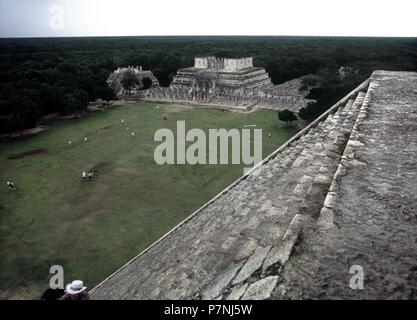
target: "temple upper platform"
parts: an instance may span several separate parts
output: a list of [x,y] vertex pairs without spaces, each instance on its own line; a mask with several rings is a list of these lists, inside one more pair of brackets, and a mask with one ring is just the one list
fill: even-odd
[[220,70],[226,72],[231,72],[245,69],[253,67],[253,57],[235,58],[217,58],[213,56],[208,56],[206,57],[195,57],[194,68],[201,69],[205,69]]
[[264,89],[268,88],[272,86],[272,82],[264,68],[253,66],[253,57],[233,58],[218,58],[211,55],[206,57],[195,57],[194,66],[185,68],[179,69],[171,85],[174,88],[196,88],[214,91],[216,88],[222,90],[232,90],[253,89],[257,88]]

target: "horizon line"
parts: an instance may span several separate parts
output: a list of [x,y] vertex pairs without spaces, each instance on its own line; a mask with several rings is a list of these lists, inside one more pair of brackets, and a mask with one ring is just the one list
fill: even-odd
[[145,38],[156,37],[156,38],[169,37],[173,38],[174,37],[219,37],[217,38],[224,37],[271,37],[269,38],[278,37],[292,37],[296,38],[298,37],[321,38],[392,38],[413,39],[417,39],[417,36],[374,36],[366,35],[368,36],[346,35],[65,35],[61,36],[0,36],[0,39],[50,39],[73,38],[114,38],[118,37],[131,38],[136,38],[141,37]]

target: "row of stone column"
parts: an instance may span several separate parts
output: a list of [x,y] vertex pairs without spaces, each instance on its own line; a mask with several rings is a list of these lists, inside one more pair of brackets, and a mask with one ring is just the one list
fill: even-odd
[[276,108],[277,109],[288,109],[297,111],[306,105],[306,101],[304,98],[295,96],[274,96],[270,94],[260,94],[252,92],[241,93],[237,92],[224,92],[213,94],[208,92],[183,89],[179,88],[175,89],[160,87],[156,87],[142,92],[144,98],[168,100],[192,102],[199,102],[241,106],[251,106],[256,105]]

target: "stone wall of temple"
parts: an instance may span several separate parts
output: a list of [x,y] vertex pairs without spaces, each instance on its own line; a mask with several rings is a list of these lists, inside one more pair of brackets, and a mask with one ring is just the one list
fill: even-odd
[[228,71],[233,71],[245,69],[253,67],[253,57],[237,58],[217,58],[213,56],[209,56],[207,57],[196,57],[195,59],[194,68],[203,69],[210,69]]
[[141,66],[132,67],[134,66],[130,66],[126,67],[119,68],[109,75],[108,80],[107,78],[107,83],[113,90],[119,98],[123,97],[128,94],[129,95],[134,95],[139,94],[141,83],[137,88],[133,88],[129,93],[123,87],[121,83],[123,76],[127,73],[131,73],[136,76],[140,83],[145,78],[149,78],[152,82],[152,87],[159,87],[159,81],[150,70],[143,70]]
[[228,71],[231,71],[240,70],[253,67],[252,58],[253,57],[249,57],[247,58],[243,58],[235,59],[225,58],[224,61],[224,69]]

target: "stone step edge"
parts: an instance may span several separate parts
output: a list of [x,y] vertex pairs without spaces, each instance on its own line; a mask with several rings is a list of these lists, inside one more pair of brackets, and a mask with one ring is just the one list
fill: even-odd
[[[262,248],[261,251],[265,251],[261,256],[262,260],[257,262],[256,268],[251,268],[253,269],[242,278],[242,271],[254,259],[257,254],[256,252],[246,259],[239,262],[233,276],[229,278],[222,288],[217,293],[215,299],[230,299],[231,295],[236,297],[236,291],[240,291],[239,293],[240,297],[244,297],[248,289],[254,284],[270,276],[274,276],[278,277],[284,265],[288,260],[303,228],[314,219],[308,215],[300,213],[296,213],[293,217],[286,231],[278,244]],[[355,98],[352,107],[356,105],[362,105],[364,100],[364,95],[360,95],[361,90]],[[215,278],[203,292],[217,286],[218,279]],[[249,283],[247,281],[260,270],[261,271],[256,280]],[[201,295],[202,299],[207,299],[207,294],[203,293]],[[279,268],[275,272],[271,273],[271,269]],[[303,182],[299,182],[294,189]],[[314,183],[314,177],[310,182]],[[315,176],[320,175],[317,172]],[[224,277],[222,273],[220,278]],[[346,143],[349,141],[346,138]]]
[[359,165],[367,165],[351,158],[352,153],[354,156],[354,151],[356,147],[361,147],[365,145],[358,140],[359,126],[361,122],[365,119],[369,112],[369,105],[372,100],[373,91],[375,86],[374,82],[370,81],[369,85],[353,127],[337,169],[334,175],[328,192],[317,220],[317,224],[319,228],[331,228],[335,227],[334,220],[334,213],[333,209],[337,199],[337,194],[336,192],[339,188],[339,183],[340,179],[344,173],[345,167],[347,165],[346,161],[352,160],[357,161]]
[[[270,274],[270,268],[278,264],[279,265],[278,269],[280,270],[289,258],[293,248],[299,237],[301,231],[303,227],[310,218],[304,215],[296,214],[289,225],[285,233],[278,244],[271,246],[261,248],[260,251],[265,251],[262,256],[257,268],[252,271],[243,281],[236,281],[242,271],[249,262],[253,258],[254,254],[246,259],[241,261],[235,265],[233,265],[228,269],[233,269],[233,275],[227,279],[227,283],[223,283],[221,289],[216,292],[217,294],[214,299],[238,300],[242,297],[244,297],[248,289],[253,285],[264,279],[273,277],[275,280],[274,286],[270,288],[269,293],[270,295],[278,281],[279,275],[279,270],[275,273]],[[210,292],[212,288],[218,287],[218,280],[224,278],[224,274],[228,274],[228,270],[226,272],[213,280],[207,287],[202,290],[204,292],[199,295],[203,300],[208,297],[213,298],[213,296],[208,296],[205,292]],[[257,274],[256,279],[252,279],[254,274]],[[236,291],[240,291],[238,296],[236,295]]]
[[[260,278],[255,281],[256,282],[263,279],[266,276],[279,275],[279,271],[275,274],[270,274],[266,271],[272,266],[279,264],[279,268],[282,268],[291,255],[292,249],[296,242],[302,229],[307,221],[311,221],[312,217],[301,212],[301,208],[298,208],[291,221],[286,231],[278,244],[260,249],[268,251],[263,255],[262,261],[258,262],[258,266],[243,278],[241,277],[242,269],[244,269],[256,255],[256,252],[246,259],[240,262],[242,264],[240,269],[236,272],[235,276],[231,278],[225,289],[226,293],[222,290],[221,295],[223,297],[232,295],[235,290],[240,290],[243,297],[246,290],[243,290],[243,286],[245,285],[247,280],[260,270],[261,270]],[[318,171],[312,177],[308,175],[304,175],[295,187],[293,193],[302,186],[312,185],[320,174]],[[362,105],[363,97],[358,94],[349,106]],[[329,178],[328,187],[331,185],[331,178]],[[346,145],[348,138],[346,138],[346,143],[343,145]],[[306,189],[310,192],[310,187]],[[340,157],[342,156],[342,152],[340,152]],[[311,179],[305,179],[309,177]]]
[[[279,244],[276,245],[269,249],[264,259],[260,268],[262,270],[260,278],[255,283],[267,277],[274,276],[278,278],[285,264],[290,257],[294,247],[303,229],[313,222],[314,218],[309,215],[301,213],[296,213]],[[356,104],[361,104],[360,110],[362,110],[366,97],[365,97],[358,92],[358,94],[353,105]],[[278,270],[272,273],[267,271],[273,268],[278,265]],[[242,296],[244,297],[249,286],[246,286],[245,290],[243,290]],[[348,144],[350,139],[346,139],[346,147]],[[355,127],[358,120],[356,120],[353,127]],[[275,287],[279,281],[275,281]],[[328,198],[326,197],[324,201]]]

